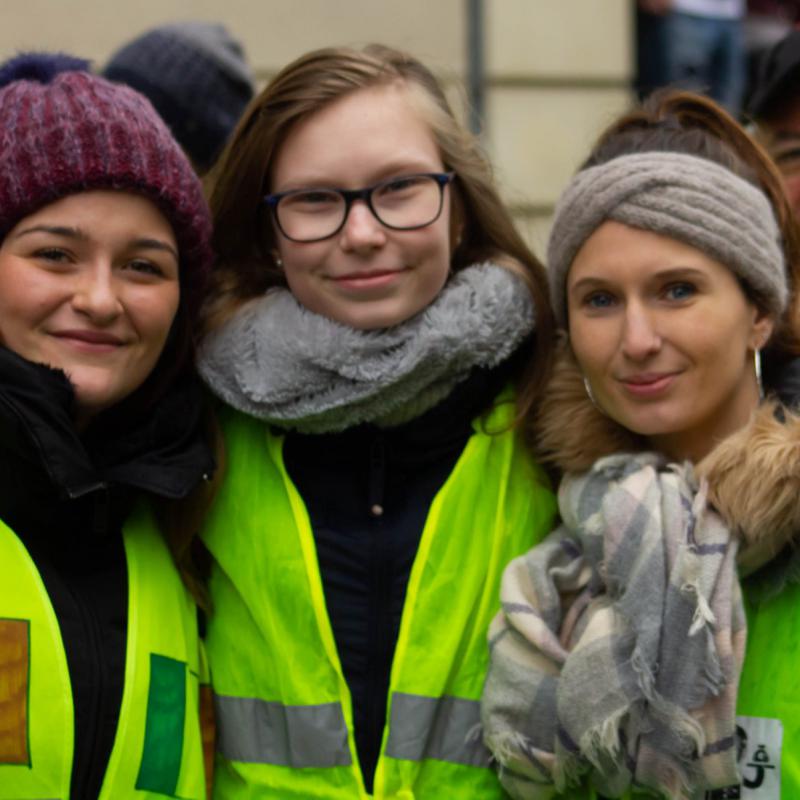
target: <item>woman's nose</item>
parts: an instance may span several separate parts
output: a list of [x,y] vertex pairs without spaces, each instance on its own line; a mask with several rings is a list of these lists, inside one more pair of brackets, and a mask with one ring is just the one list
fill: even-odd
[[114,319],[120,314],[122,307],[121,301],[116,287],[112,267],[107,264],[99,263],[83,269],[76,279],[77,283],[73,294],[72,301],[73,308],[80,313],[89,317],[98,324],[108,323]]
[[654,354],[660,349],[662,340],[658,330],[657,321],[654,314],[638,303],[627,305],[625,312],[622,340],[622,350],[627,357],[634,360],[641,360]]
[[376,218],[367,204],[364,200],[355,200],[349,210],[348,216],[340,233],[340,243],[343,249],[354,251],[363,251],[381,247],[386,241],[386,230],[380,221]]

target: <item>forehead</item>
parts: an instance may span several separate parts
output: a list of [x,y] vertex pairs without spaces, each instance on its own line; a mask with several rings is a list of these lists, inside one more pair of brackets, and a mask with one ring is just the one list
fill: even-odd
[[396,82],[354,91],[336,100],[295,124],[288,132],[274,158],[272,173],[273,191],[319,182],[347,186],[359,186],[397,170],[440,171],[443,167],[439,149],[432,130],[423,113],[424,103],[419,96],[421,89]]

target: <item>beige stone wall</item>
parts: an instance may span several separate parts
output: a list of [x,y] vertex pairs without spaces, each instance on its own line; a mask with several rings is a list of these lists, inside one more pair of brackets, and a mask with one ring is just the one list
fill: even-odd
[[377,40],[408,49],[442,69],[462,72],[464,60],[464,5],[461,0],[137,0],[131,3],[120,0],[3,0],[0,33],[0,54],[27,47],[57,47],[102,61],[123,41],[154,25],[186,19],[221,21],[243,42],[258,75],[269,76],[291,59],[310,49],[330,45],[357,44]]
[[585,157],[600,130],[631,103],[629,86],[633,56],[632,4],[626,0],[507,0],[488,1],[486,24],[488,90],[487,94],[486,137],[499,179],[524,233],[538,253],[543,253],[553,205],[568,178]]
[[[503,189],[523,230],[540,253],[554,200],[602,127],[629,103],[628,83],[632,64],[631,0],[485,0],[486,113],[484,139]],[[412,51],[441,73],[458,108],[464,109],[461,79],[466,73],[466,0],[139,0],[135,3],[94,0],[3,0],[0,33],[0,58],[29,48],[60,49],[87,57],[101,64],[118,45],[155,24],[190,18],[224,22],[244,44],[259,79],[264,81],[285,63],[309,49],[332,44],[360,44],[377,40]]]

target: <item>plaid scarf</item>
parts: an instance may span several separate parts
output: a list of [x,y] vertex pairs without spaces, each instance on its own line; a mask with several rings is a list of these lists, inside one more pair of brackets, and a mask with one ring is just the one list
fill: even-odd
[[500,763],[500,780],[515,799],[542,800],[586,780],[602,795],[617,797],[634,788],[671,798],[689,798],[706,789],[738,783],[735,761],[735,702],[745,643],[745,619],[736,571],[736,541],[707,503],[705,483],[698,487],[691,466],[669,464],[653,452],[603,457],[587,473],[565,476],[558,495],[563,524],[541,544],[508,565],[501,588],[502,610],[490,628],[491,663],[483,701],[482,718],[485,741]]

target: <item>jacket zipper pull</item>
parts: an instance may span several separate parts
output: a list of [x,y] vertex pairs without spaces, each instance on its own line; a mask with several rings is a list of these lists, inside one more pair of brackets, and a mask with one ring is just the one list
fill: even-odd
[[373,439],[370,450],[369,493],[370,514],[375,517],[383,516],[384,510],[385,454],[384,438],[382,433],[377,433]]

